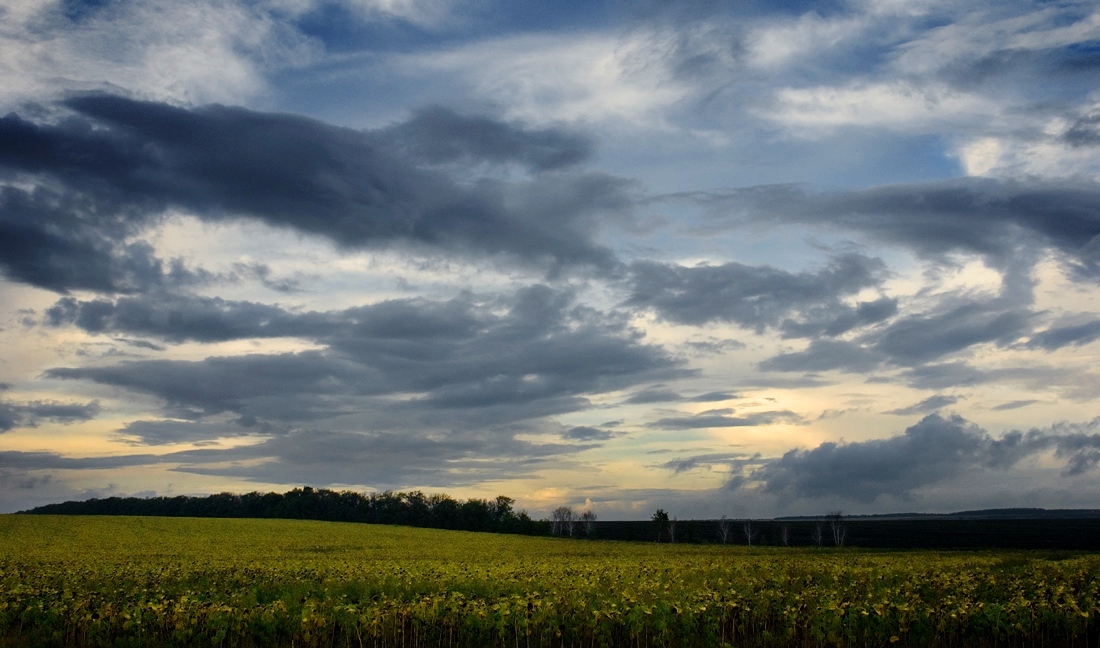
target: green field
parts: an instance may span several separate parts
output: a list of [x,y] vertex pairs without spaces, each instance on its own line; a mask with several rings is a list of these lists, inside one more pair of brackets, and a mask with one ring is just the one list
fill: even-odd
[[887,552],[596,542],[354,524],[278,520],[31,516],[0,516],[0,646],[520,646],[911,645],[1097,645],[1100,607],[1100,555],[1005,552]]

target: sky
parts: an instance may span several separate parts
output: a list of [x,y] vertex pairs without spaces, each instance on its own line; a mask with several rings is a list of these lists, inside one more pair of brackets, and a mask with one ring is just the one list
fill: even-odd
[[0,513],[77,498],[283,491],[303,485],[364,492],[415,489],[462,498],[508,495],[537,519],[562,504],[609,519],[647,519],[657,507],[680,519],[957,510],[1002,507],[1100,508],[1100,10],[1093,1],[942,0],[726,1],[338,0],[6,0],[0,14]]

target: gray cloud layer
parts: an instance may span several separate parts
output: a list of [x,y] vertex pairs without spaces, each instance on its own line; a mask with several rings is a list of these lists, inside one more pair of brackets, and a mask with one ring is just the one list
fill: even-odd
[[885,268],[881,261],[855,254],[837,256],[825,267],[815,272],[794,273],[766,266],[749,266],[738,263],[685,267],[646,261],[633,262],[630,268],[628,305],[653,309],[664,318],[675,323],[698,325],[718,321],[731,322],[761,333],[765,328],[778,327],[790,336],[805,337],[816,335],[836,336],[858,327],[881,321],[896,313],[896,301],[888,299],[862,303],[852,308],[840,300],[881,283]]
[[[249,219],[327,239],[344,249],[405,243],[458,252],[494,253],[521,262],[610,267],[614,257],[591,239],[597,214],[630,208],[630,183],[607,175],[562,170],[587,158],[592,144],[578,135],[546,129],[529,131],[485,118],[464,117],[443,109],[430,109],[382,133],[359,132],[292,115],[260,112],[214,105],[190,110],[104,94],[71,98],[63,105],[72,115],[55,122],[32,122],[13,113],[0,119],[0,178],[32,180],[36,188],[9,186],[0,188],[0,267],[12,279],[59,291],[76,288],[129,293],[160,283],[171,270],[142,243],[126,243],[174,207],[208,220]],[[466,159],[497,163],[515,160],[528,166],[534,174],[524,180],[461,182],[430,165]]]
[[1100,250],[1093,241],[1100,233],[1100,185],[1088,180],[1001,180],[978,178],[963,178],[943,181],[814,194],[786,185],[756,187],[723,194],[697,194],[689,196],[707,207],[715,220],[737,225],[749,220],[765,225],[800,224],[862,234],[879,241],[904,246],[926,257],[941,258],[949,253],[962,252],[982,255],[995,267],[1006,267],[1017,261],[1021,246],[1045,245],[1061,250],[1078,271],[1093,277],[1100,276]]
[[[1061,424],[1047,430],[1013,431],[995,439],[984,430],[960,417],[931,414],[899,435],[890,438],[848,443],[827,442],[811,450],[792,450],[756,469],[748,479],[761,483],[763,490],[786,499],[798,498],[825,499],[837,497],[858,502],[872,502],[882,496],[908,497],[921,488],[946,481],[970,471],[1009,469],[1024,459],[1049,450],[1066,461],[1065,475],[1074,476],[1092,470],[1100,461],[1100,419],[1081,425]],[[747,479],[739,476],[730,483],[734,487],[744,486]]]
[[644,344],[627,325],[575,304],[570,294],[535,285],[503,300],[478,301],[469,295],[447,301],[396,300],[329,313],[290,313],[274,307],[212,299],[170,297],[122,298],[116,302],[63,300],[46,315],[55,324],[74,322],[90,331],[158,336],[163,339],[208,341],[273,336],[300,336],[327,345],[323,351],[210,358],[199,362],[144,360],[103,367],[59,368],[48,371],[50,377],[91,380],[157,396],[166,402],[171,413],[184,418],[227,412],[260,418],[305,420],[363,406],[360,400],[402,395],[404,400],[389,404],[395,408],[449,409],[492,412],[502,420],[524,419],[584,407],[584,394],[611,391],[663,376],[681,375],[676,362],[658,347]]
[[99,403],[95,401],[84,404],[64,403],[52,401],[36,401],[20,403],[0,400],[0,434],[21,427],[36,427],[42,419],[64,424],[86,421],[95,418],[101,410]]

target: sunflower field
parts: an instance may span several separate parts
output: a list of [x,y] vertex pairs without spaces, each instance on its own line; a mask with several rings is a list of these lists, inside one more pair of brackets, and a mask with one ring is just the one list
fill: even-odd
[[540,646],[1097,646],[1100,641],[1100,556],[1092,554],[1008,552],[914,552],[582,541],[356,524],[282,520],[0,515],[0,646],[363,646],[396,647],[477,646],[523,647]]

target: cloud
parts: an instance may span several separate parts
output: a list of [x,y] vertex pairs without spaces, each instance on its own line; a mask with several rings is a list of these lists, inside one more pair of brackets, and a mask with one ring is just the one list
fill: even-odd
[[[200,282],[205,277],[186,268],[181,261],[166,262],[156,257],[151,246],[141,241],[129,242],[128,238],[138,230],[128,220],[143,221],[146,217],[135,208],[117,206],[83,196],[60,193],[42,188],[29,191],[12,187],[0,187],[0,271],[10,279],[62,293],[77,289],[129,293],[166,285],[183,286]],[[0,141],[0,159],[5,151],[4,142]],[[104,212],[113,214],[116,218],[102,217]]]
[[199,0],[182,4],[164,4],[125,0],[97,2],[51,1],[5,4],[0,35],[0,77],[5,80],[0,92],[0,103],[10,106],[29,101],[40,101],[71,90],[108,89],[179,102],[242,101],[268,90],[266,73],[308,63],[319,55],[320,45],[280,20],[270,3],[244,3],[225,0]]
[[827,56],[831,48],[848,44],[869,26],[869,22],[860,16],[847,16],[824,18],[817,12],[809,11],[792,20],[779,20],[753,28],[746,37],[749,42],[748,58],[753,66],[769,70],[776,70],[795,62],[801,62],[808,56]]
[[505,297],[480,300],[471,295],[440,301],[422,299],[392,300],[335,312],[297,314],[251,304],[201,300],[198,312],[165,308],[153,298],[151,308],[97,302],[83,303],[62,300],[59,315],[52,308],[46,316],[114,333],[150,334],[169,339],[215,340],[282,335],[300,336],[324,345],[324,349],[291,353],[213,357],[201,361],[143,360],[98,367],[57,368],[47,371],[48,377],[89,380],[159,397],[174,418],[188,419],[227,412],[270,420],[302,421],[361,411],[450,411],[448,426],[487,424],[482,415],[501,420],[521,420],[588,407],[585,395],[619,390],[658,378],[684,375],[678,363],[657,346],[643,344],[638,333],[619,320],[575,304],[573,294],[536,285]]
[[[323,485],[358,484],[379,489],[418,487],[448,487],[529,476],[531,471],[595,447],[588,443],[531,443],[508,436],[477,433],[431,435],[408,431],[352,431],[317,428],[295,428],[253,443],[226,448],[204,448],[158,454],[137,454],[90,457],[72,457],[53,452],[0,451],[0,466],[24,478],[36,471],[60,471],[109,470],[137,466],[162,466],[172,471],[200,475],[213,475],[266,483],[289,483]],[[154,444],[192,441],[190,434],[177,434],[168,430],[170,423],[164,422],[155,434],[168,433],[154,440]]]
[[[124,291],[150,285],[166,273],[144,243],[124,243],[157,222],[171,209],[182,210],[209,221],[246,219],[323,238],[342,249],[352,250],[404,243],[456,252],[491,253],[529,264],[611,266],[613,255],[590,240],[597,215],[627,211],[632,203],[630,182],[604,174],[570,172],[512,182],[486,180],[468,185],[424,167],[384,136],[329,125],[303,117],[219,106],[188,109],[106,95],[85,95],[64,102],[74,115],[58,123],[32,122],[14,114],[0,119],[0,169],[40,183],[35,191],[4,187],[0,226],[11,243],[0,250],[0,266],[12,278],[56,290],[69,286]],[[393,128],[431,141],[436,131],[451,129],[453,135],[437,149],[413,146],[413,156],[460,155],[494,162],[515,158],[540,169],[583,160],[586,140],[550,129],[528,131],[483,119],[434,112]],[[88,268],[90,279],[82,279],[74,268]],[[460,127],[478,123],[480,131]]]
[[940,132],[953,124],[977,125],[997,112],[998,104],[981,96],[938,84],[915,84],[904,81],[884,82],[854,82],[844,87],[826,86],[803,88],[783,88],[776,93],[775,104],[766,111],[760,111],[758,116],[776,121],[801,137],[816,138],[832,134],[836,128],[887,128],[919,133]]
[[800,416],[789,410],[753,412],[738,416],[733,415],[735,410],[726,408],[704,411],[694,415],[662,418],[648,424],[647,427],[671,430],[683,430],[713,428],[748,427],[764,426],[776,423],[798,423],[803,420]]
[[1080,346],[1091,343],[1100,337],[1100,320],[1093,320],[1082,324],[1069,324],[1061,326],[1055,326],[1035,334],[1028,340],[1027,347],[1036,348],[1052,351],[1067,346]]
[[455,19],[452,15],[455,5],[459,3],[454,0],[337,0],[330,2],[311,0],[307,5],[310,10],[329,3],[344,6],[350,11],[369,21],[382,20],[403,20],[427,28],[437,28],[448,19]]
[[815,272],[794,273],[767,266],[749,266],[734,262],[718,266],[704,265],[689,267],[639,260],[631,264],[628,282],[631,293],[626,303],[633,307],[651,308],[666,320],[682,324],[700,325],[710,322],[730,322],[761,332],[766,328],[779,327],[792,334],[829,333],[836,335],[851,329],[892,315],[894,309],[885,303],[860,304],[852,308],[840,300],[881,284],[885,267],[881,261],[856,254],[836,256],[829,264]]
[[1073,147],[1092,147],[1100,145],[1100,112],[1080,116],[1065,132],[1063,136],[1066,142]]
[[688,399],[693,402],[711,402],[731,400],[738,397],[736,394],[729,392],[707,392]]
[[54,401],[33,401],[20,403],[0,400],[0,433],[23,427],[37,427],[42,419],[62,424],[68,424],[86,421],[94,418],[101,412],[100,402],[94,401],[84,404],[66,403]]
[[18,471],[57,470],[105,470],[123,467],[146,465],[172,460],[171,455],[120,455],[89,457],[69,457],[56,452],[38,451],[27,452],[19,451],[0,451],[0,464],[7,469]]
[[995,411],[1005,411],[1023,408],[1043,401],[1032,399],[1028,399],[1024,400],[1018,400],[1007,402],[990,408]]
[[978,302],[971,302],[931,315],[915,315],[898,320],[890,324],[874,342],[874,348],[890,357],[893,362],[906,365],[922,364],[981,343],[991,342],[1003,347],[1015,342],[1029,331],[1031,315],[1024,311],[1002,311]]
[[809,450],[792,450],[755,469],[748,480],[758,482],[764,491],[788,500],[797,498],[820,499],[838,498],[867,503],[884,496],[907,498],[919,490],[978,470],[1007,470],[1026,458],[1049,451],[1066,460],[1066,476],[1078,475],[1093,469],[1100,460],[1100,421],[1095,420],[1085,424],[1059,424],[1045,430],[1010,431],[997,440],[981,428],[957,415],[949,416],[930,414],[898,436],[861,442],[842,443],[828,442]]
[[[417,311],[411,302],[384,302],[371,308],[326,313],[289,311],[274,305],[174,293],[153,292],[137,296],[108,299],[80,300],[70,297],[63,297],[45,311],[42,322],[54,327],[74,325],[87,332],[95,334],[122,334],[152,337],[173,342],[195,341],[212,342],[254,338],[293,337],[323,339],[355,326],[359,318],[369,316],[370,322],[365,327],[383,327],[406,315],[414,319],[408,325],[415,327],[436,326],[462,326],[470,322],[455,321],[445,325],[441,320],[429,324],[430,317],[444,318],[448,314],[443,312],[429,313],[427,308]],[[454,311],[449,315],[462,316],[462,312]],[[402,306],[410,305],[403,313]]]
[[679,401],[683,399],[683,396],[676,392],[669,389],[664,385],[656,385],[642,390],[630,396],[624,402],[632,404],[641,404]]
[[732,466],[742,465],[752,460],[743,454],[717,453],[711,453],[682,458],[674,459],[659,465],[658,467],[672,471],[676,474],[687,472],[701,468],[723,467],[728,469]]
[[918,389],[939,390],[962,386],[982,384],[996,379],[996,375],[989,371],[978,368],[964,361],[949,361],[912,367],[902,372],[901,376],[913,387]]
[[965,178],[942,181],[891,185],[814,194],[792,186],[763,186],[717,194],[696,194],[683,196],[705,206],[714,221],[732,226],[755,225],[777,227],[795,224],[865,236],[876,241],[900,246],[931,260],[943,260],[955,253],[973,254],[985,258],[991,267],[1004,268],[1027,258],[1023,250],[1051,247],[1061,252],[1078,270],[1095,275],[1097,266],[1093,242],[1100,232],[1100,184],[1087,180],[1002,180],[983,178]]
[[562,434],[562,438],[567,440],[582,441],[604,441],[609,440],[615,437],[617,433],[587,426],[577,426],[571,428]]
[[197,443],[230,437],[237,437],[268,430],[269,429],[258,430],[242,424],[214,424],[196,421],[178,420],[136,420],[128,423],[117,432],[121,437],[134,439],[134,445],[162,445],[178,443]]
[[923,400],[910,406],[891,410],[883,413],[889,414],[908,416],[933,412],[958,402],[958,397],[950,395],[937,394]]
[[664,111],[684,99],[690,90],[665,63],[664,57],[678,41],[675,35],[643,30],[622,35],[601,33],[543,34],[532,33],[465,44],[448,50],[406,55],[397,64],[419,76],[433,74],[462,80],[479,95],[492,98],[493,103],[503,106],[509,116],[537,123],[578,122],[604,122],[617,126],[661,126]]
[[898,71],[905,74],[926,76],[937,75],[950,79],[956,84],[974,86],[984,83],[1004,83],[1010,79],[1034,79],[1036,72],[1066,76],[1080,71],[1080,63],[1090,60],[1090,49],[1080,46],[1096,39],[1100,34],[1095,15],[1083,5],[1035,8],[1025,3],[1017,7],[1009,5],[991,7],[986,11],[961,13],[948,23],[925,31],[898,48],[895,64]]
[[565,168],[586,161],[593,153],[593,143],[588,138],[558,129],[527,129],[520,125],[505,123],[482,116],[458,114],[453,110],[439,105],[417,110],[409,120],[384,131],[379,135],[392,141],[394,146],[407,151],[410,157],[430,164],[453,163],[519,163],[533,170],[542,171]]
[[880,366],[885,359],[884,354],[849,341],[816,339],[811,341],[808,347],[802,351],[782,353],[760,362],[758,367],[765,371],[802,372],[815,372],[839,370],[851,373],[862,373],[869,372]]

